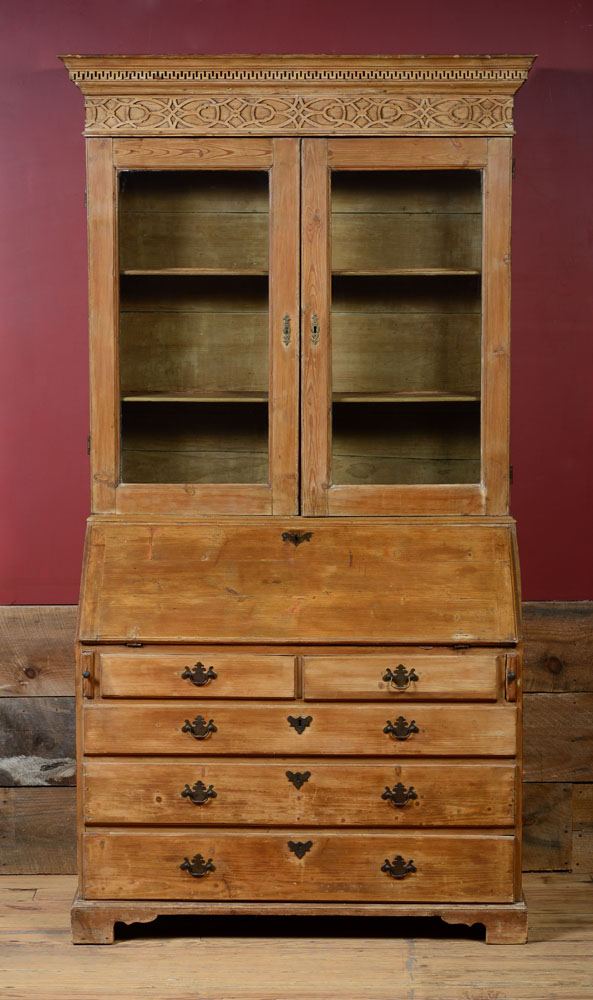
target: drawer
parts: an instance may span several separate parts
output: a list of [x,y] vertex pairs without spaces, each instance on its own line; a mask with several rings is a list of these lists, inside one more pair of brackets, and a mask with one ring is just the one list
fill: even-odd
[[111,703],[86,704],[83,717],[85,753],[92,754],[269,755],[363,755],[512,756],[516,748],[516,708],[512,705],[440,705],[416,703],[404,718],[387,705],[310,703],[306,704],[258,703],[238,704],[212,700],[204,711],[196,713],[196,702]]
[[304,698],[316,700],[380,700],[394,702],[432,699],[447,700],[496,700],[501,685],[503,654],[490,651],[450,651],[420,652],[405,650],[396,650],[390,654],[367,653],[343,655],[313,655],[304,657]]
[[86,758],[83,767],[84,789],[84,819],[87,824],[122,825],[237,825],[284,826],[291,824],[334,826],[508,826],[514,823],[516,767],[512,763],[392,763],[332,761],[300,758],[296,761],[207,760],[202,762],[141,759]]
[[[271,832],[210,829],[197,831],[112,831],[87,833],[84,838],[84,897],[90,899],[144,899],[305,900],[451,902],[513,902],[514,839],[510,836],[412,832],[326,831],[298,828]],[[194,877],[183,867],[186,861],[196,871]]]
[[295,694],[295,657],[290,655],[257,655],[200,650],[189,653],[161,653],[157,652],[125,653],[99,653],[101,694],[107,698],[144,698],[149,697],[172,698],[293,698]]

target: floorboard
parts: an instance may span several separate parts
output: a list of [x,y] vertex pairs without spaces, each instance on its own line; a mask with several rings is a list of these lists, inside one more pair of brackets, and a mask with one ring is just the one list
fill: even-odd
[[402,927],[380,917],[371,921],[249,918],[201,919],[160,918],[155,923],[122,928],[114,946],[71,946],[69,934],[69,907],[76,886],[73,876],[3,876],[0,882],[0,996],[20,1000],[121,1000],[140,997],[170,1000],[388,1000],[591,1000],[593,993],[593,880],[582,875],[534,873],[525,877],[525,893],[530,912],[530,942],[524,946],[485,946],[479,928],[447,927],[436,919]]

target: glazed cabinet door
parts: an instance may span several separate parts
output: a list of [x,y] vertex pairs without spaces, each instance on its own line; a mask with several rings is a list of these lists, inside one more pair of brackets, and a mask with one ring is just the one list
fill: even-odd
[[88,190],[92,366],[92,479],[94,512],[208,514],[290,514],[298,511],[298,380],[299,144],[297,139],[91,138],[88,142]]
[[504,514],[508,508],[508,417],[510,138],[400,138],[303,140],[302,161],[302,512],[309,515]]

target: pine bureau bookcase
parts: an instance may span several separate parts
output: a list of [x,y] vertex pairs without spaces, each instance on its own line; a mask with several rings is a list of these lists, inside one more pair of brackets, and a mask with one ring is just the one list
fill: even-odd
[[450,922],[485,924],[488,942],[523,942],[528,924],[521,889],[521,680],[520,599],[514,523],[509,514],[509,303],[511,152],[514,95],[529,74],[531,56],[67,56],[62,59],[85,98],[90,309],[92,514],[87,529],[77,646],[79,885],[71,916],[75,943],[109,943],[115,921],[148,921],[161,914],[437,915]]

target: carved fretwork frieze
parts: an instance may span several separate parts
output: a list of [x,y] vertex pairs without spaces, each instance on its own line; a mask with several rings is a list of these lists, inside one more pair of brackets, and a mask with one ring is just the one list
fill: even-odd
[[504,95],[434,94],[423,96],[389,96],[366,93],[296,95],[288,94],[267,95],[225,94],[193,96],[86,96],[86,135],[124,134],[129,135],[187,134],[191,135],[220,134],[374,134],[393,135],[406,134],[452,134],[509,135],[513,129],[513,97]]
[[197,67],[185,66],[135,67],[121,68],[117,66],[91,68],[84,66],[71,68],[71,78],[77,85],[131,83],[169,83],[190,84],[194,83],[251,84],[407,84],[445,83],[522,84],[528,75],[524,68],[512,66],[501,68],[497,66],[476,67],[459,65],[438,67],[420,64],[416,67],[380,66],[359,67],[334,65],[328,68],[293,67],[287,66],[255,67],[211,66]]

